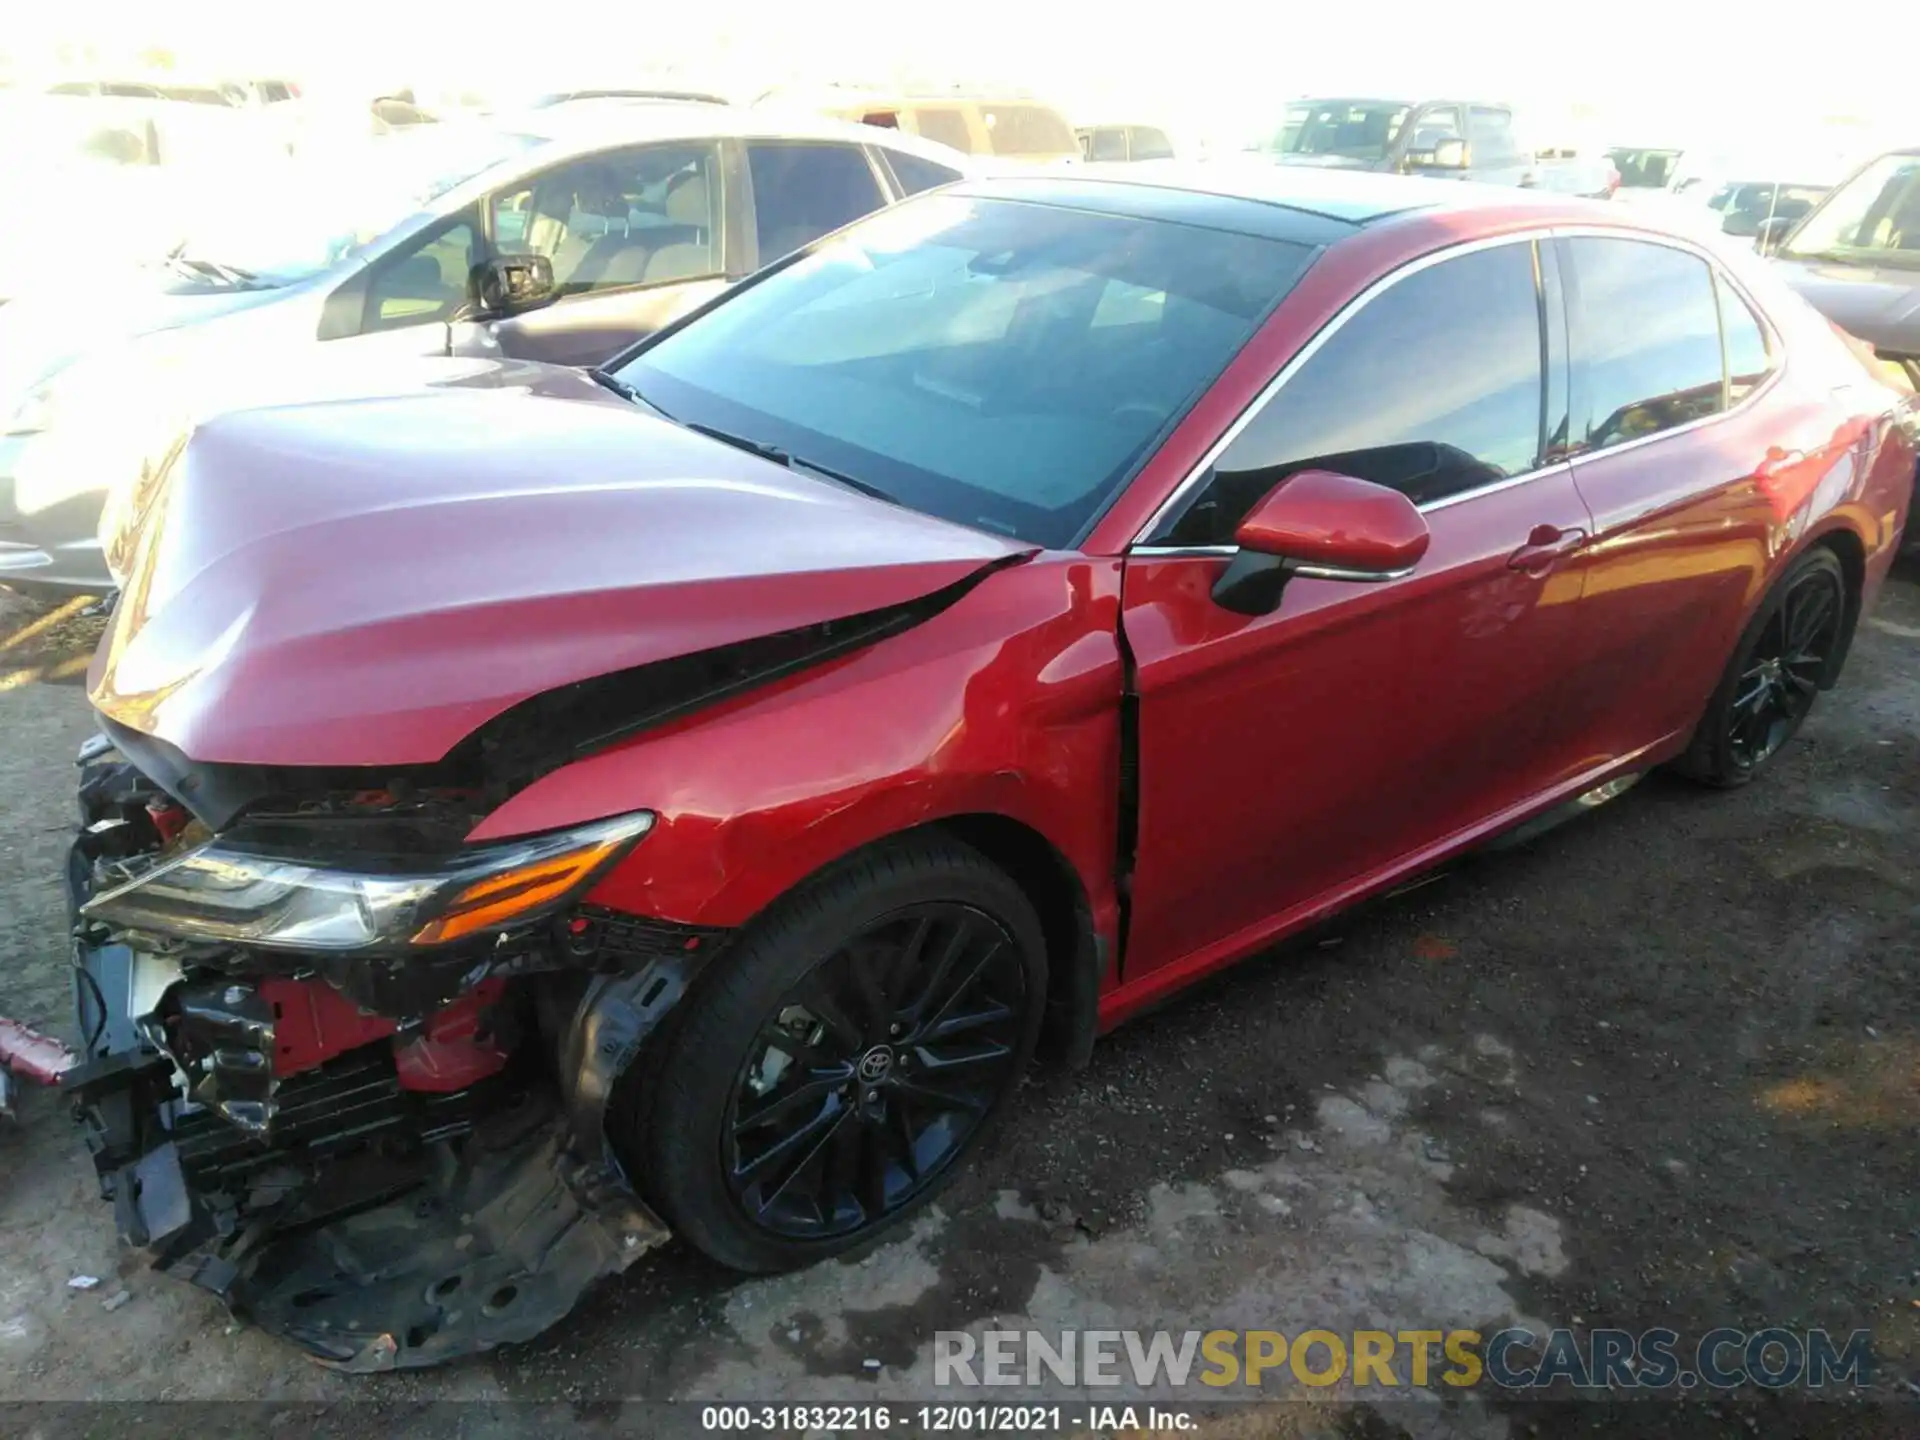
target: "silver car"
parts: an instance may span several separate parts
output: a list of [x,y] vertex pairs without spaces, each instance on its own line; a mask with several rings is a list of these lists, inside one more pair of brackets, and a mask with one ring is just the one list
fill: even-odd
[[[340,374],[363,377],[406,357],[517,357],[590,366],[701,304],[740,276],[862,215],[966,173],[967,156],[896,131],[714,105],[667,103],[616,107],[560,106],[508,120],[423,127],[272,168],[192,209],[191,233],[162,266],[103,275],[0,307],[0,583],[27,590],[97,592],[110,583],[97,535],[108,493],[133,486],[159,443],[220,409],[338,388]],[[335,381],[316,378],[322,353]]]

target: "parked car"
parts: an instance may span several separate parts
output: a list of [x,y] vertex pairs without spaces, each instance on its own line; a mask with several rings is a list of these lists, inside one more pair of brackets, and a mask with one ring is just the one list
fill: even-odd
[[1607,157],[1615,166],[1620,176],[1619,192],[1622,198],[1633,200],[1648,195],[1663,195],[1669,193],[1678,171],[1684,152],[1682,148],[1655,148],[1617,147],[1607,151]]
[[1159,127],[1141,124],[1115,123],[1080,127],[1076,131],[1082,159],[1094,162],[1134,162],[1175,158],[1175,147],[1166,132]]
[[831,89],[821,96],[797,96],[776,91],[762,95],[756,103],[781,105],[799,103],[826,115],[871,127],[900,130],[969,154],[1034,165],[1079,160],[1082,151],[1074,130],[1059,110],[1027,97],[993,97],[964,94],[902,95],[853,89]]
[[68,1078],[123,1233],[257,1323],[349,1371],[424,1365],[532,1335],[668,1234],[746,1272],[801,1266],[871,1240],[937,1195],[1012,1101],[1035,1052],[1083,1062],[1096,1035],[1225,965],[1515,828],[1609,796],[1660,763],[1719,787],[1761,774],[1830,685],[1887,572],[1915,451],[1888,419],[1902,401],[1756,259],[1706,249],[1591,205],[1455,183],[1256,166],[1242,191],[1215,167],[973,179],[909,202],[788,257],[592,373],[496,361],[406,395],[228,413],[171,442],[128,520],[126,583],[88,680],[103,737],[86,751],[72,881],[84,1060]]
[[1880,356],[1901,366],[1920,384],[1920,147],[1883,154],[1856,170],[1786,234],[1773,253],[1782,278],[1829,318],[1873,347]]
[[1572,146],[1554,146],[1534,151],[1533,185],[1550,192],[1600,200],[1611,200],[1620,187],[1621,175],[1616,165],[1603,153]]
[[537,109],[589,101],[670,101],[688,103],[728,104],[724,96],[706,92],[679,90],[645,89],[577,89],[545,93],[534,98],[526,108]]
[[108,583],[96,531],[114,477],[130,477],[151,426],[169,428],[229,396],[284,385],[289,353],[320,344],[353,366],[383,355],[504,355],[589,365],[693,308],[764,263],[891,201],[961,176],[966,158],[908,136],[802,117],[783,121],[736,107],[658,104],[583,115],[567,105],[532,113],[511,125],[447,124],[362,142],[311,165],[298,162],[195,210],[185,244],[156,272],[110,274],[0,308],[0,582],[31,589],[97,592]]
[[1504,104],[1482,101],[1339,98],[1301,100],[1288,105],[1279,129],[1251,148],[1281,164],[1424,174],[1510,185],[1531,184],[1537,162],[1516,136],[1512,109]]

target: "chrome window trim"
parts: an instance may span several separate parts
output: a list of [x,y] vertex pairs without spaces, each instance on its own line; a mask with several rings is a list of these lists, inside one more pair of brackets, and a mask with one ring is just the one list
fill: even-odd
[[1731,407],[1687,424],[1544,466],[1418,505],[1423,514],[1523,484],[1593,456],[1618,454],[1654,442],[1678,436],[1738,414],[1773,388],[1786,364],[1785,344],[1766,309],[1709,249],[1684,237],[1599,225],[1569,225],[1562,223],[1460,243],[1419,256],[1377,280],[1345,304],[1276,374],[1210,446],[1150,516],[1127,548],[1128,553],[1162,557],[1236,554],[1235,546],[1167,546],[1143,542],[1174,514],[1212,468],[1222,453],[1245,431],[1284,386],[1354,315],[1406,278],[1449,260],[1511,244],[1532,244],[1563,238],[1621,239],[1659,245],[1693,255],[1708,265],[1715,282],[1726,281],[1765,330],[1774,364],[1767,378]]

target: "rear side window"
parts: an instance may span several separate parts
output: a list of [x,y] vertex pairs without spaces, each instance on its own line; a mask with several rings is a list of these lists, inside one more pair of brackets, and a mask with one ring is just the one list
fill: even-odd
[[1282,480],[1305,469],[1326,469],[1401,490],[1417,503],[1428,503],[1536,468],[1543,406],[1540,311],[1532,245],[1515,242],[1447,260],[1411,274],[1361,307],[1304,362],[1220,457],[1213,475],[1163,542],[1181,545],[1229,545],[1239,523],[1255,503]]
[[1515,139],[1511,114],[1505,110],[1483,107],[1473,107],[1469,110],[1467,138],[1473,162],[1480,165],[1511,164],[1519,158],[1519,147]]
[[1090,161],[1103,162],[1125,161],[1129,158],[1125,131],[1117,127],[1098,127],[1089,132],[1085,155]]
[[1765,380],[1773,365],[1766,332],[1742,298],[1723,279],[1717,285],[1725,346],[1729,404],[1736,404]]
[[988,133],[992,152],[996,155],[1046,155],[1065,156],[1079,153],[1076,138],[1064,118],[1046,107],[1036,105],[1009,104],[980,107]]
[[946,184],[962,177],[959,170],[903,151],[887,149],[883,153],[903,194],[911,195]]
[[974,147],[965,116],[955,108],[921,108],[913,111],[917,133],[924,138],[947,145],[964,153],[973,153]]
[[1131,130],[1131,159],[1138,161],[1172,158],[1174,153],[1171,143],[1165,133],[1155,127],[1137,126]]
[[845,145],[748,142],[747,153],[754,196],[760,262],[764,264],[881,207],[885,200],[871,166],[860,149]]
[[1597,450],[1662,432],[1718,413],[1722,407],[1722,360],[1719,306],[1709,265],[1699,257],[1671,247],[1628,239],[1577,238],[1565,241],[1575,293],[1573,347],[1577,411],[1586,417],[1579,448]]

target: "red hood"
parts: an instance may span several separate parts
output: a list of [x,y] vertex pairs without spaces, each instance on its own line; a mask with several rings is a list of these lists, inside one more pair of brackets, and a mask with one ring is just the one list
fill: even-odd
[[98,711],[202,761],[286,765],[396,765],[436,761],[483,722],[530,696],[597,675],[921,598],[1027,547],[869,498],[659,421],[572,372],[509,366],[513,376],[408,394],[239,411],[202,422],[185,440],[151,499],[120,603],[88,677]]

